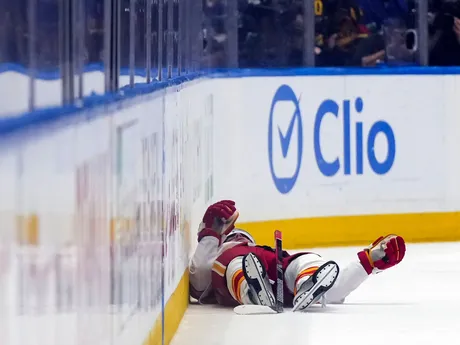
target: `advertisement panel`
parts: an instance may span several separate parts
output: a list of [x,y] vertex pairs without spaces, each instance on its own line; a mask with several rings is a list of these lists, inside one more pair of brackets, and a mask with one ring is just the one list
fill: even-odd
[[[231,192],[245,210],[243,220],[251,221],[303,217],[413,212],[442,210],[439,202],[443,199],[445,148],[443,137],[443,122],[439,120],[439,105],[429,99],[443,99],[442,78],[417,76],[405,77],[315,77],[294,78],[247,78],[240,83],[239,112],[233,113],[233,120],[237,123],[235,131],[237,144],[240,149],[247,148],[233,163],[239,186]],[[430,87],[408,94],[400,91],[404,89],[414,89],[416,85],[429,83]],[[257,207],[258,200],[269,200],[261,207]],[[251,93],[252,89],[258,89],[257,94]]]
[[226,90],[215,97],[215,116],[214,134],[217,139],[214,154],[216,174],[215,185],[215,198],[235,199],[241,212],[238,225],[250,231],[259,243],[271,243],[274,228],[285,230],[286,248],[302,248],[316,246],[367,244],[373,238],[392,232],[400,233],[409,241],[458,240],[460,195],[456,176],[460,167],[457,134],[458,123],[453,110],[457,104],[455,76],[425,75],[332,75],[272,76],[243,73],[247,79],[235,72],[234,78],[218,80],[216,90]]

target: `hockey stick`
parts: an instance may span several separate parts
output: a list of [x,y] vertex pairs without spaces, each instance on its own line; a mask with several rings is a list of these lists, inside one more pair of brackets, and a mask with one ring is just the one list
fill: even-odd
[[273,307],[266,306],[260,305],[240,305],[234,308],[234,313],[241,315],[252,315],[269,314],[273,314],[282,313],[284,310],[284,296],[283,292],[284,284],[284,276],[282,266],[283,251],[282,246],[282,234],[280,230],[276,230],[274,234],[275,240],[276,267],[277,275],[277,285],[275,306]]
[[282,239],[282,234],[280,230],[276,230],[274,236],[275,234],[275,248],[276,258],[277,280],[276,303],[276,311],[281,314],[284,310],[284,296],[283,292],[284,286],[284,277],[282,263],[283,258]]

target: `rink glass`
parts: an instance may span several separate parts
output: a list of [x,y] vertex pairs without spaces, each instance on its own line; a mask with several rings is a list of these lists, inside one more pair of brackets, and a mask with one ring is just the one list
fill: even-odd
[[[201,1],[183,0],[62,0],[2,0],[0,51],[0,71],[20,73],[25,81],[21,83],[8,83],[5,78],[0,81],[1,90],[8,95],[22,95],[24,100],[20,106],[0,107],[0,114],[13,114],[48,106],[72,104],[86,96],[116,91],[126,86],[131,87],[138,83],[152,83],[200,71],[205,73],[215,69],[243,67],[248,68],[311,67],[359,67],[428,65],[428,0],[410,1],[409,5],[387,10],[377,2],[361,1],[362,7],[337,10],[321,0],[205,0]],[[56,94],[52,97],[42,97],[36,82],[37,78],[56,82]]]

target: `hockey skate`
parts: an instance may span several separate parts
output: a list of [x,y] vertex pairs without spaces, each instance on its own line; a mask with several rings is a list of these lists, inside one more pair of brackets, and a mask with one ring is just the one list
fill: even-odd
[[328,261],[317,269],[315,273],[307,280],[302,284],[295,295],[293,303],[294,304],[293,311],[304,311],[312,305],[318,302],[321,298],[334,284],[339,274],[339,265],[333,261]]
[[275,297],[265,268],[257,256],[252,253],[249,253],[244,257],[242,262],[244,275],[249,287],[250,297],[254,304],[259,305],[271,307],[275,307]]

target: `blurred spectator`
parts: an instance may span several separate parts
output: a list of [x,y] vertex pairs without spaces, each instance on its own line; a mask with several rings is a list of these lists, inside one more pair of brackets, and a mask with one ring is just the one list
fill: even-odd
[[278,67],[283,65],[284,57],[282,53],[289,43],[281,39],[284,32],[290,29],[287,24],[281,31],[280,18],[281,10],[277,8],[269,1],[261,1],[251,0],[246,3],[240,2],[240,17],[239,40],[240,65],[244,67]]
[[325,45],[322,50],[317,59],[317,65],[330,66],[374,66],[383,60],[385,55],[385,44],[382,36],[378,33],[374,33],[363,23],[363,11],[358,5],[356,1],[349,0],[338,1],[331,17],[332,18],[330,32]]
[[[294,67],[303,65],[304,44],[304,0],[280,0],[275,4],[268,0],[249,0],[245,3],[240,0],[240,23],[239,38],[240,66],[247,67],[274,67],[287,66]],[[314,4],[315,16],[315,50],[317,66],[373,66],[385,60],[385,42],[381,32],[375,29],[384,21],[379,19],[379,24],[368,22],[358,0],[315,0]],[[402,9],[394,13],[403,13],[407,9]],[[385,0],[373,0],[379,2]]]
[[460,65],[460,0],[437,0],[439,1],[431,1],[429,21],[430,19],[430,65],[437,66],[445,66]]

